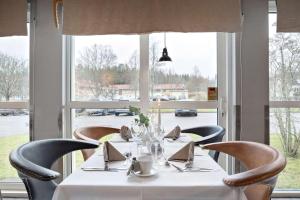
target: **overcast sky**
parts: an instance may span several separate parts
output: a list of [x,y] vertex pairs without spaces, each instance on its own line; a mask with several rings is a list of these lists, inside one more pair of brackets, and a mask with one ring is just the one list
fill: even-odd
[[13,56],[20,57],[27,60],[29,59],[29,41],[28,36],[14,36],[12,37],[0,37],[0,52]]
[[[198,66],[202,75],[212,78],[215,76],[217,68],[216,63],[217,63],[216,46],[216,33],[167,33],[167,46],[169,54],[173,61],[170,65],[174,71],[181,74],[186,73],[193,73],[194,66]],[[118,58],[118,63],[126,63],[134,51],[139,49],[139,37],[136,35],[128,35],[124,36],[120,35],[105,35],[103,36],[78,36],[75,40],[75,55],[78,56],[80,51],[89,46],[95,44],[111,45]],[[29,39],[25,36],[15,36],[13,37],[0,37],[0,51],[10,55],[20,57],[29,60]],[[163,33],[150,34],[150,46],[152,42],[157,42],[162,46],[158,46],[161,53],[163,46]],[[276,21],[276,14],[269,14],[269,35],[271,36],[276,33],[276,26],[273,25]]]
[[277,18],[276,20],[277,15],[275,14],[269,14],[269,37],[272,37],[275,33],[276,35],[276,23],[275,25]]
[[[181,74],[186,73],[192,74],[195,66],[198,66],[202,75],[207,76],[214,77],[216,73],[216,33],[167,33],[167,47],[169,55],[172,59],[170,66],[174,71]],[[139,50],[139,37],[136,35],[115,35],[111,36],[105,35],[107,36],[77,36],[75,39],[75,54],[78,56],[83,49],[94,44],[110,45],[117,56],[119,63],[127,63],[130,57],[135,50]],[[164,38],[162,33],[150,34],[150,44],[157,41],[159,45],[158,49],[160,57],[164,44]]]

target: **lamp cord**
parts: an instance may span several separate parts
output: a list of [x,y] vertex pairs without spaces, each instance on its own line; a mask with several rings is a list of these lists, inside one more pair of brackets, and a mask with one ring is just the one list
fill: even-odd
[[166,49],[166,33],[164,31],[164,46]]

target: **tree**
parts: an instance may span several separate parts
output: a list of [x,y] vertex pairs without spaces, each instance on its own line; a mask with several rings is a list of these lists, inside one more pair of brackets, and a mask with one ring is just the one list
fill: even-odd
[[128,65],[130,69],[128,75],[130,77],[129,81],[131,86],[134,90],[134,94],[136,100],[137,97],[137,92],[139,88],[139,77],[138,73],[139,59],[139,53],[138,55],[137,50],[135,50],[131,56],[128,62]]
[[24,90],[27,88],[24,88],[25,84],[24,83],[26,79],[25,77],[28,77],[28,68],[25,60],[15,57],[4,54],[0,52],[0,92],[1,96],[5,98],[6,101],[9,101],[11,97],[17,97],[22,98],[24,95]]
[[[274,36],[275,37],[270,39],[270,95],[272,100],[283,101],[294,100],[295,97],[292,88],[299,86],[299,81],[297,77],[300,73],[300,34],[289,34],[279,33]],[[293,113],[291,108],[281,108],[277,109],[274,109],[274,115],[279,129],[281,141],[284,150],[287,155],[293,157],[297,155],[300,144],[300,134],[295,125],[296,121],[296,117]]]
[[154,85],[157,84],[159,79],[157,78],[159,73],[156,67],[162,65],[158,62],[159,58],[159,53],[158,49],[159,43],[157,42],[153,42],[150,47],[149,50],[150,68],[150,88],[152,98],[154,95]]
[[107,73],[107,69],[108,69],[116,64],[117,57],[110,46],[107,46],[95,44],[87,48],[83,52],[82,51],[78,60],[77,70],[78,78],[87,82],[89,88],[92,92],[95,98],[101,98],[99,97],[109,98],[113,98],[116,92],[114,90],[111,86],[113,79],[112,74]]

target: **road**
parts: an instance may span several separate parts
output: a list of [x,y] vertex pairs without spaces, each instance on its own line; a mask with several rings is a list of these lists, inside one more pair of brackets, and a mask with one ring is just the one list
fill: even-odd
[[[217,113],[198,113],[198,117],[175,117],[173,113],[163,113],[162,116],[162,126],[166,131],[170,130],[178,124],[182,129],[192,127],[206,125],[213,125],[217,123]],[[75,118],[73,122],[73,130],[76,128],[86,126],[96,126],[94,125],[103,126],[120,127],[124,125],[130,126],[135,117],[131,116],[119,116],[110,115],[106,116],[80,116]],[[13,135],[20,134],[29,134],[29,115],[21,115],[19,116],[0,116],[0,137],[3,136]],[[270,121],[270,127],[271,133],[278,132],[276,124],[271,114]],[[296,126],[300,131],[300,121]],[[300,114],[298,114],[299,118],[300,120]]]
[[[212,125],[217,123],[217,117],[216,113],[202,113],[197,115],[199,116],[195,117],[175,117],[174,113],[166,113],[161,115],[162,126],[166,131],[171,129],[178,125],[183,129],[183,128],[187,128],[204,125]],[[132,121],[134,121],[135,116],[116,116],[110,115],[108,116],[98,116],[92,117],[82,116],[75,118],[74,123],[73,129],[80,127],[87,126],[101,125],[106,126],[116,127],[120,127],[124,125],[130,126]]]

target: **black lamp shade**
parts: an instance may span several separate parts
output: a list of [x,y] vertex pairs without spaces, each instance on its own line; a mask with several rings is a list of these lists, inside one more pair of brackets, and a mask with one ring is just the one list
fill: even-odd
[[168,52],[166,46],[163,50],[162,55],[162,57],[160,57],[159,62],[172,61],[172,59],[168,56]]

